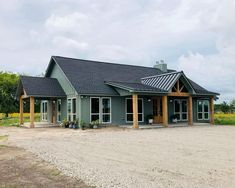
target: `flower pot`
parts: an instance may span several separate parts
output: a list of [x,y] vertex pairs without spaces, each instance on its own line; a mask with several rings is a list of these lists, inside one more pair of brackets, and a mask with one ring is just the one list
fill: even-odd
[[173,124],[174,123],[177,123],[178,122],[177,118],[176,118],[172,119]]
[[153,123],[153,119],[149,119],[148,121],[150,125],[151,124]]

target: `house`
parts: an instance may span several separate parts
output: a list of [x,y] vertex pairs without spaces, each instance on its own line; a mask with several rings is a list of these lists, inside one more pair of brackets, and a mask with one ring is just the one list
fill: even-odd
[[53,123],[59,123],[66,118],[69,121],[81,120],[87,123],[98,120],[103,124],[126,125],[132,125],[137,129],[139,124],[146,124],[146,115],[153,115],[153,124],[162,124],[166,126],[171,123],[174,116],[180,122],[188,122],[189,125],[193,125],[193,122],[206,122],[214,124],[214,107],[213,102],[218,94],[207,90],[191,80],[181,71],[169,70],[164,62],[156,64],[153,68],[148,67],[118,64],[93,61],[56,56],[52,56],[44,77],[39,77],[21,76],[18,87],[17,92],[20,102],[20,124],[23,124],[23,100],[30,100],[30,125],[34,128],[34,105],[35,99],[41,100],[41,121]]

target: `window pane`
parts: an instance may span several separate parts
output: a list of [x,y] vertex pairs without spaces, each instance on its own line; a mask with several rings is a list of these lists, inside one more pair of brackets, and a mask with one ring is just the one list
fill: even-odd
[[68,113],[71,113],[71,99],[68,99],[67,103],[68,107]]
[[68,117],[68,121],[71,121],[71,115],[69,113]]
[[198,113],[198,119],[200,119],[201,121],[202,117],[202,113]]
[[57,108],[58,112],[61,112],[61,101],[59,100],[57,104],[59,106]]
[[180,121],[180,114],[175,114],[175,115],[178,121],[179,119]]
[[182,104],[182,112],[187,112],[187,101],[184,101],[183,99]]
[[187,120],[187,113],[183,113],[182,116],[182,120]]
[[143,112],[143,108],[141,107],[143,107],[142,100],[143,99],[138,99],[138,113],[142,113]]
[[76,99],[72,99],[72,109],[73,107],[72,112],[72,113],[76,113]]
[[202,101],[198,101],[198,112],[202,112]]
[[208,101],[204,101],[204,112],[209,112],[209,105]]
[[103,115],[103,122],[110,122],[110,115]]
[[99,115],[91,115],[91,121],[94,121],[99,120]]
[[209,113],[204,113],[204,119],[208,120],[209,118]]
[[127,113],[132,113],[132,109],[133,111],[132,106],[132,99],[128,99],[126,100],[127,108]]
[[175,106],[174,104],[175,112],[180,112],[180,102],[177,100],[174,101]]
[[133,121],[133,114],[127,114],[127,121]]
[[103,111],[102,109],[103,113],[110,113],[110,99],[109,99],[104,98],[103,100],[102,98],[103,107]]
[[99,113],[99,98],[92,98],[91,101],[91,113]]
[[138,114],[138,121],[143,121],[142,116],[142,114]]

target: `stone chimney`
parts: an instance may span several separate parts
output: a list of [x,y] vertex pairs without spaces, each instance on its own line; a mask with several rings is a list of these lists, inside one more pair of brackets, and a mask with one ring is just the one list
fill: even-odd
[[159,69],[163,72],[167,72],[167,64],[163,61],[165,60],[160,60],[160,62],[158,61],[156,61],[156,65],[155,63],[154,68],[158,68]]

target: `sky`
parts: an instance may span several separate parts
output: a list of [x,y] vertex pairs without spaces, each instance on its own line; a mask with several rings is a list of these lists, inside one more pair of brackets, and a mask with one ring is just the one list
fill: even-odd
[[8,71],[31,75],[42,75],[45,71],[52,55],[111,62],[116,63],[146,66],[152,67],[156,61],[163,60],[167,63],[168,68],[183,71],[188,77],[207,89],[221,94],[219,102],[226,101],[228,102],[235,98],[235,0],[167,0],[53,0],[0,0],[0,71]]

